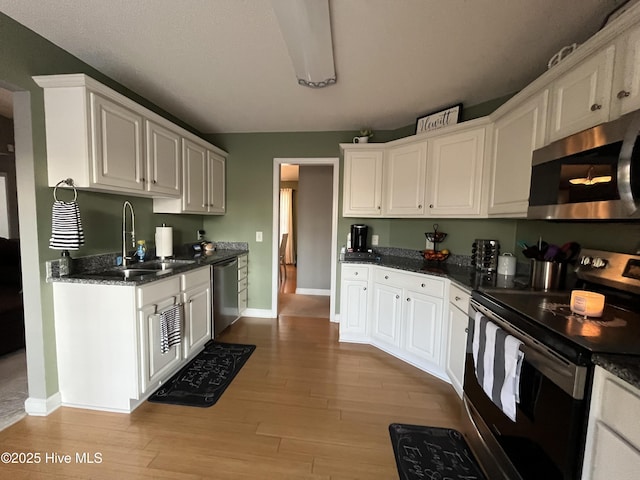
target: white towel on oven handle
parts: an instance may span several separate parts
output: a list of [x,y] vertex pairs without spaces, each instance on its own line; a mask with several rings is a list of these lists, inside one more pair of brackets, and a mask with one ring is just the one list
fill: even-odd
[[473,354],[476,376],[485,393],[513,422],[516,418],[516,405],[519,401],[519,387],[521,367],[524,355],[520,348],[522,342],[509,334],[488,319],[478,311],[474,319]]

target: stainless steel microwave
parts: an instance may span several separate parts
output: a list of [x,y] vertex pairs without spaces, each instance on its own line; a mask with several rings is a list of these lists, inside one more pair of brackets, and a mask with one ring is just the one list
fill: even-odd
[[623,116],[616,120],[593,127],[552,143],[533,152],[528,214],[528,218],[539,219],[621,219],[630,220],[640,218],[640,110]]

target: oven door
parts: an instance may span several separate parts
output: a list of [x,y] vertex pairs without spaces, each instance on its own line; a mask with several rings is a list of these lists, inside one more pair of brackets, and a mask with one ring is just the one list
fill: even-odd
[[[557,355],[483,306],[472,300],[469,313],[470,318],[464,379],[465,402],[476,427],[493,457],[509,464],[501,466],[502,472],[517,472],[523,480],[578,479],[581,466],[586,426],[586,409],[585,388],[587,369],[576,365]],[[509,419],[484,392],[476,377],[472,346],[475,315],[478,311],[509,333],[523,342],[522,349],[524,356],[520,379],[520,402],[517,406],[515,422]]]

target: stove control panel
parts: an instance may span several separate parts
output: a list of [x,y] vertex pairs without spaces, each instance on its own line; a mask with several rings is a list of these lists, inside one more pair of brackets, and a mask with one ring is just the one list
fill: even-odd
[[582,256],[580,263],[583,266],[592,268],[599,269],[606,267],[608,263],[607,259],[600,257]]
[[635,255],[597,250],[586,249],[582,249],[580,259],[575,272],[580,279],[618,289],[636,294],[640,294],[640,255]]

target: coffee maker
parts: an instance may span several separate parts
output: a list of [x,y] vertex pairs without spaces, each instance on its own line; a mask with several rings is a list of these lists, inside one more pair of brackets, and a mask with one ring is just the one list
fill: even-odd
[[351,247],[353,252],[367,252],[368,250],[367,242],[368,232],[368,226],[363,224],[351,224]]

